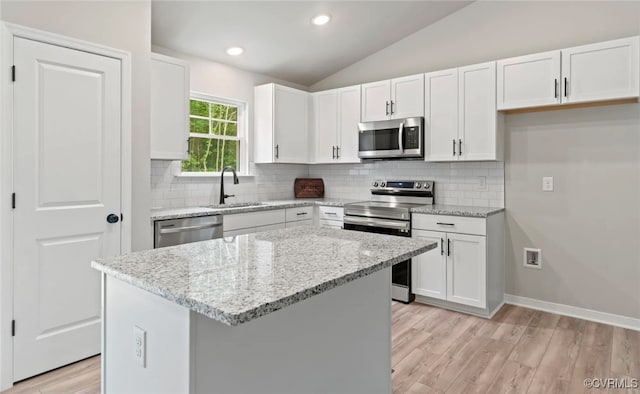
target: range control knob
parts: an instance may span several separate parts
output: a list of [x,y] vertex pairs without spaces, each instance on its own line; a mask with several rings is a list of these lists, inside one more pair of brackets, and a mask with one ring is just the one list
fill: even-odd
[[384,181],[380,183],[381,188],[382,187],[385,187],[386,185],[386,184]]
[[378,187],[378,182],[376,181],[374,181],[373,184],[374,187]]
[[429,189],[430,188],[430,184],[428,183],[424,183],[424,187],[425,189]]
[[417,184],[416,182],[416,188],[418,188],[418,189],[422,187],[422,184],[418,182]]

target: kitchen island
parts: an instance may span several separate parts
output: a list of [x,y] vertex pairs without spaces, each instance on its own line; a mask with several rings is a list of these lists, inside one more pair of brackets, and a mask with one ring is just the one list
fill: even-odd
[[435,243],[421,240],[308,226],[239,236],[141,252],[92,262],[92,266],[103,272],[103,392],[168,393],[391,393],[391,265],[437,247]]

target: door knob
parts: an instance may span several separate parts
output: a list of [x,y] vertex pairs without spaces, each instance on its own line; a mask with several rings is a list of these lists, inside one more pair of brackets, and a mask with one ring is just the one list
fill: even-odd
[[118,222],[119,220],[119,216],[115,214],[109,214],[106,219],[108,223],[113,224]]

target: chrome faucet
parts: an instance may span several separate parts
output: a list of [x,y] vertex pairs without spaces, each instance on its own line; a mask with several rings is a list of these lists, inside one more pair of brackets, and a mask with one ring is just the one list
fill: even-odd
[[228,197],[235,197],[235,195],[228,195],[224,193],[224,174],[226,170],[231,170],[233,174],[233,183],[235,184],[239,184],[239,180],[237,176],[236,172],[234,168],[230,166],[225,166],[227,167],[224,167],[221,173],[220,191],[220,195],[219,204],[225,204],[225,199]]

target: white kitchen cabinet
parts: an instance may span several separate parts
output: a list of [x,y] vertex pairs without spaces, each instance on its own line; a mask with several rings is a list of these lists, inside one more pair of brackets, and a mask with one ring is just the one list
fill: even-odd
[[497,61],[497,110],[503,110],[516,108],[535,107],[560,104],[560,71],[561,51],[551,51],[537,54],[528,55]]
[[296,221],[307,220],[313,220],[313,216],[314,206],[304,206],[301,207],[286,208],[286,212],[285,219],[287,223]]
[[562,50],[562,99],[564,103],[574,103],[598,101],[638,97],[640,92],[639,78],[640,74],[639,49],[640,37],[631,37],[622,39],[575,47]]
[[290,228],[302,226],[306,226],[313,225],[313,219],[305,219],[307,220],[302,220],[290,222],[286,222],[285,227],[286,228]]
[[254,92],[254,162],[259,163],[290,163],[307,164],[309,160],[308,133],[308,110],[310,103],[309,93],[299,90],[275,84],[267,84],[255,87]]
[[486,237],[473,235],[451,233],[447,233],[447,295],[446,300],[480,308],[486,308],[486,269],[487,265],[486,246]]
[[640,72],[639,51],[640,37],[636,36],[621,39],[506,59],[497,62],[497,109],[503,110],[589,102],[635,98],[640,95]]
[[412,288],[418,302],[426,303],[487,317],[491,316],[503,305],[504,287],[504,212],[499,212],[484,218],[473,218],[454,216],[419,214],[412,214],[412,237],[424,239],[438,243],[438,247],[412,259]]
[[425,74],[425,132],[424,137],[427,142],[425,148],[425,161],[445,161],[457,159],[456,154],[456,148],[458,133],[458,68]]
[[275,224],[267,225],[251,227],[243,228],[235,230],[225,230],[222,237],[231,237],[235,236],[255,233],[274,230],[286,228],[286,223],[277,223]]
[[313,103],[313,119],[314,163],[360,163],[358,156],[358,125],[360,118],[360,85],[314,93],[312,97]]
[[190,81],[188,64],[181,60],[158,54],[151,53],[150,80],[150,124],[151,128],[150,147],[150,159],[169,160],[183,160],[188,159]]
[[319,221],[319,226],[325,228],[343,229],[343,223],[342,221],[338,221],[321,219]]
[[362,84],[362,103],[361,108],[362,112],[361,117],[362,122],[377,121],[402,118],[424,116],[424,74],[418,74],[389,80],[370,83]]
[[[230,234],[237,235],[237,230],[246,229],[253,229],[259,227],[280,224],[284,225],[286,221],[286,216],[285,209],[277,209],[275,210],[270,210],[250,212],[231,214],[227,214],[223,216],[223,225],[224,235]],[[254,232],[253,230],[244,233]]]
[[343,228],[344,208],[340,207],[328,206],[318,206],[318,215],[319,223],[320,227],[336,228],[341,229]]
[[425,161],[476,161],[503,160],[503,144],[502,133],[503,115],[496,111],[496,76],[495,61],[425,74],[425,139],[427,148],[425,154]]
[[417,256],[412,259],[412,289],[415,294],[445,300],[447,296],[447,259],[445,247],[446,241],[446,233],[420,230],[412,230],[412,237],[438,243],[438,247],[430,252]]

